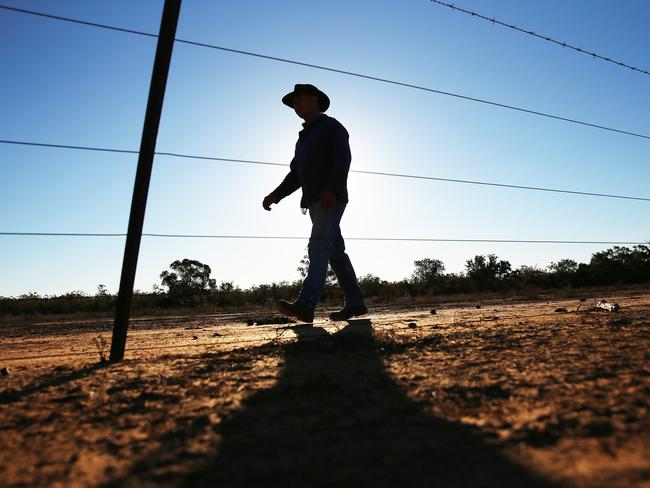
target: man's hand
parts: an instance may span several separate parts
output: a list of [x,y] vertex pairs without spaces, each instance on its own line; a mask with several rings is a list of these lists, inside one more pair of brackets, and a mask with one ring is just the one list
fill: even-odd
[[321,207],[324,208],[328,209],[332,207],[335,203],[336,201],[336,194],[332,192],[326,191],[322,196],[320,202]]
[[271,209],[271,204],[277,204],[279,201],[276,197],[271,195],[267,195],[263,200],[262,205],[265,210],[270,211]]

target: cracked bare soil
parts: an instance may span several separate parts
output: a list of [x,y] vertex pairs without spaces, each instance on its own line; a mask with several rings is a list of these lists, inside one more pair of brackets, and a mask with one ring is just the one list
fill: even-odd
[[[619,313],[593,312],[596,295],[587,298],[489,301],[478,310],[473,303],[449,303],[438,307],[436,316],[427,308],[375,307],[365,319],[332,324],[322,312],[313,327],[290,324],[246,326],[250,314],[138,319],[131,323],[125,361],[116,364],[100,363],[95,337],[110,341],[111,321],[80,321],[0,324],[0,367],[9,369],[0,378],[0,487],[151,486],[292,486],[587,487],[650,487],[650,291],[620,292],[606,297],[622,305]],[[566,307],[569,313],[554,313],[557,307]]]

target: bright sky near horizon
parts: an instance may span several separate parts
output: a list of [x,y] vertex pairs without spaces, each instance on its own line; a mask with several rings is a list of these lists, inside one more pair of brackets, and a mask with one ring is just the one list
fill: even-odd
[[[333,102],[327,114],[341,121],[350,133],[353,169],[402,173],[650,197],[649,140],[520,113],[435,94],[319,70],[177,43],[174,49],[157,146],[157,151],[289,163],[301,120],[279,101],[297,83],[313,83],[327,93]],[[236,1],[183,0],[177,37],[352,71],[550,113],[650,135],[649,77],[447,9],[426,0]],[[51,20],[0,9],[0,108],[0,139],[138,150],[155,48],[155,39]],[[648,241],[650,203],[357,174],[349,175],[350,202],[342,221],[344,237],[376,237]],[[0,144],[0,232],[126,232],[137,156]],[[300,214],[298,191],[268,213],[261,208],[261,199],[283,179],[286,168],[160,157],[154,163],[144,231],[154,233],[203,234],[309,235],[309,218]],[[650,70],[650,2],[642,0],[548,0],[544,2],[503,0],[459,0],[458,5]],[[1,275],[0,296],[15,296],[31,291],[51,295],[78,289],[93,294],[100,283],[117,292],[125,238],[0,236]],[[298,279],[296,268],[306,249],[306,240],[229,240],[144,238],[141,247],[135,288],[149,291],[172,261],[188,257],[209,264],[217,281],[233,281],[240,286]],[[411,275],[415,258],[440,258],[451,272],[462,271],[466,259],[491,252],[514,264],[544,266],[565,257],[587,262],[593,252],[612,246],[576,245],[347,241],[347,249],[357,272],[395,281]],[[157,33],[163,1],[3,0],[1,4]]]

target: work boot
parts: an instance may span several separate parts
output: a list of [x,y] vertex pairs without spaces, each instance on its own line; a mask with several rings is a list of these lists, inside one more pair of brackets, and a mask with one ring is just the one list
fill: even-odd
[[333,312],[329,315],[330,320],[335,321],[339,321],[348,320],[353,317],[364,315],[368,312],[367,307],[363,304],[359,305],[346,305],[343,309],[339,311]]
[[308,305],[300,301],[290,302],[279,298],[276,303],[280,312],[297,318],[300,322],[309,323],[313,323],[314,317],[314,309]]

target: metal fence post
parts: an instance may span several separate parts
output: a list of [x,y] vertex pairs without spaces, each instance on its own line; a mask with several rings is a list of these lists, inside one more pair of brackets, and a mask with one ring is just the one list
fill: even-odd
[[124,356],[130,309],[133,295],[133,290],[143,226],[148,192],[160,119],[168,74],[181,4],[181,0],[165,0],[159,33],[142,135],[125,248],[110,354],[110,361],[121,361]]

